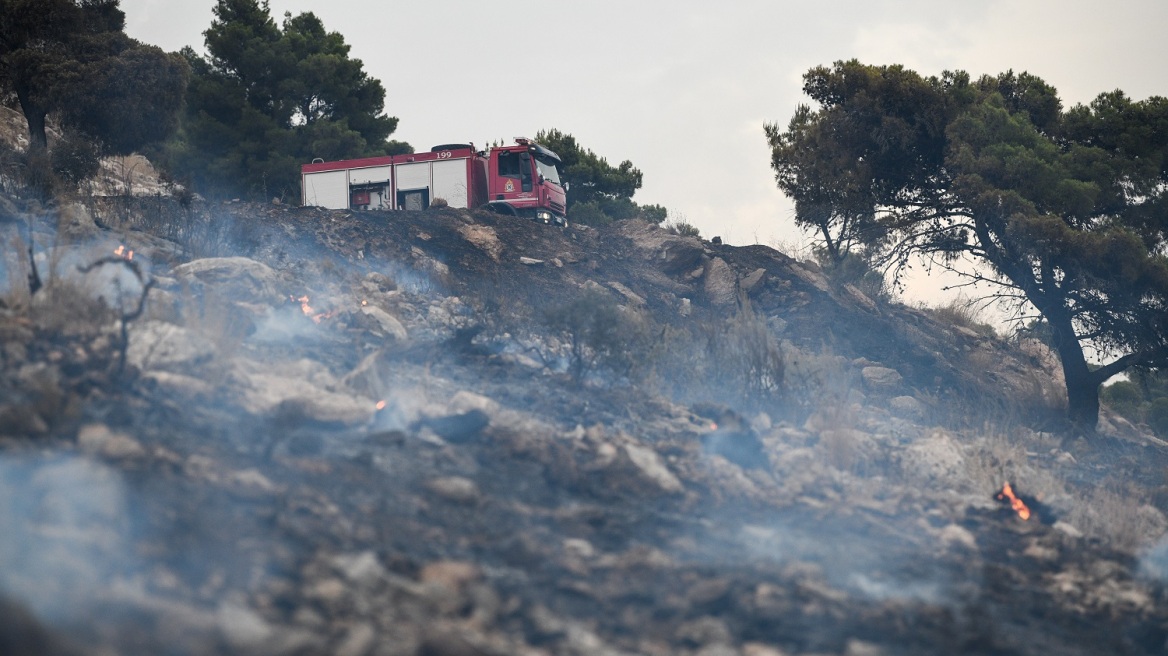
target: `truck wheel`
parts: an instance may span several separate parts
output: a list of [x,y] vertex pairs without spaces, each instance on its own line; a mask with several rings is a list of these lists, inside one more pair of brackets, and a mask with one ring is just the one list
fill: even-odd
[[514,207],[507,203],[503,202],[491,202],[486,205],[487,209],[499,214],[514,216],[518,216],[518,213]]

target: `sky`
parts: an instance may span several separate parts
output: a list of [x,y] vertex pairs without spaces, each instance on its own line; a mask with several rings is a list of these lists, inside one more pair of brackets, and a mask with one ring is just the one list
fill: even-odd
[[[507,141],[551,127],[564,131],[614,165],[629,159],[645,176],[635,201],[666,206],[672,220],[683,220],[734,245],[763,243],[791,253],[809,242],[793,223],[793,205],[775,186],[762,125],[769,122],[785,126],[799,104],[807,101],[801,90],[803,74],[811,67],[856,58],[869,65],[902,64],[926,76],[960,68],[974,75],[1029,71],[1058,89],[1065,106],[1089,102],[1099,93],[1119,88],[1135,99],[1168,95],[1168,3],[1163,0],[822,0],[817,3],[776,0],[571,0],[493,2],[489,0],[269,0],[273,17],[313,11],[330,31],[340,32],[368,73],[386,85],[386,112],[401,119],[394,136],[423,151],[438,143]],[[189,45],[202,51],[203,33],[212,22],[214,0],[122,0],[129,35],[171,51]]]

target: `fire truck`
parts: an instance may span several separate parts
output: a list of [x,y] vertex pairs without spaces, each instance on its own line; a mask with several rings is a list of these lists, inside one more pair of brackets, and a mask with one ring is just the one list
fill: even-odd
[[473,144],[447,144],[436,146],[428,152],[327,162],[319,160],[302,165],[302,205],[334,209],[373,210],[424,210],[441,199],[451,208],[488,208],[502,213],[530,218],[546,223],[566,224],[566,184],[561,177],[561,160],[555,153],[527,138],[515,138],[516,144],[476,150]]

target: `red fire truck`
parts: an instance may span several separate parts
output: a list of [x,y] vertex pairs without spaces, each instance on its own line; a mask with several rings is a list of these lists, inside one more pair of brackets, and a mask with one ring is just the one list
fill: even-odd
[[547,223],[565,224],[566,184],[561,181],[561,160],[555,153],[526,138],[516,138],[516,144],[479,151],[471,144],[448,144],[436,146],[428,152],[328,162],[320,161],[302,165],[302,205],[335,209],[380,210],[424,210],[439,198],[454,208],[487,208],[504,213],[532,218]]

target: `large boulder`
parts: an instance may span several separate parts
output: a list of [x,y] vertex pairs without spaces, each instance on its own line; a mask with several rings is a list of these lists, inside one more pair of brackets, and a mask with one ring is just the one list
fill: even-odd
[[235,300],[247,300],[258,302],[272,303],[285,299],[281,289],[287,285],[280,273],[263,263],[244,257],[220,257],[199,259],[175,267],[171,273],[181,281],[188,282],[196,281],[203,284],[216,287],[219,293]]

